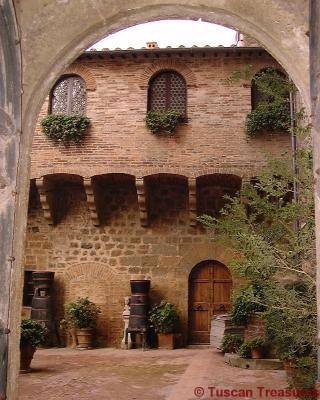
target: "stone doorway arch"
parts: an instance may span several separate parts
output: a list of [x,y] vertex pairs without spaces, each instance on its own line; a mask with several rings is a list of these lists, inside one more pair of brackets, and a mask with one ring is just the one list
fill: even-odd
[[[13,330],[9,342],[9,353],[8,400],[16,399],[16,381],[18,361],[18,347],[22,276],[22,267],[23,248],[21,244],[24,240],[28,197],[29,165],[32,136],[37,116],[44,98],[55,80],[68,65],[87,47],[105,35],[135,24],[165,18],[202,18],[207,21],[235,27],[257,39],[282,65],[292,77],[295,83],[300,90],[306,106],[310,109],[308,69],[309,49],[307,34],[308,30],[308,0],[294,0],[287,2],[280,0],[267,0],[258,4],[255,0],[240,1],[228,0],[186,0],[169,0],[164,3],[159,0],[151,0],[148,5],[142,0],[112,2],[108,0],[83,0],[80,8],[78,0],[64,2],[31,0],[27,2],[15,0],[4,0],[1,6],[0,19],[1,32],[0,57],[4,62],[4,67],[0,72],[0,86],[5,88],[0,104],[0,111],[3,115],[3,121],[7,118],[13,122],[9,132],[3,134],[11,139],[5,142],[4,151],[1,155],[5,165],[10,160],[10,169],[18,173],[8,174],[8,182],[0,187],[5,193],[14,193],[1,207],[2,211],[1,218],[6,225],[6,230],[2,232],[5,237],[3,252],[4,256],[2,264],[7,272],[4,276],[9,286],[12,279],[10,314],[7,305],[7,292],[3,295],[5,304],[0,315]],[[316,1],[311,0],[314,12],[320,14],[320,8]],[[15,156],[9,155],[9,146],[16,149]],[[313,42],[315,50],[318,46],[316,38]],[[23,60],[22,73],[20,73],[21,59]],[[20,137],[20,122],[22,122],[22,133]],[[317,26],[314,22],[314,39]],[[22,114],[19,106],[22,99]],[[319,87],[315,84],[315,94]],[[316,22],[316,13],[312,20]],[[317,72],[314,67],[314,77]]]

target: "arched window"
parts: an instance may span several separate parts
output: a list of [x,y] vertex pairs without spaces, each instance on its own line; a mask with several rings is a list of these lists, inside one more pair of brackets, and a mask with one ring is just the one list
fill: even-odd
[[[287,79],[286,75],[282,72],[276,69],[271,67],[261,69],[258,73],[256,73],[251,83],[251,102],[252,110],[255,110],[260,102],[273,102],[274,98],[272,95],[273,90],[281,90],[286,91],[285,97],[289,97],[289,92],[287,92]],[[265,88],[264,93],[260,90],[258,84],[255,82],[259,81]],[[270,94],[265,94],[268,92]]]
[[149,82],[148,99],[148,110],[151,111],[161,111],[160,112],[172,110],[181,113],[182,117],[186,117],[187,111],[186,113],[187,93],[186,82],[182,75],[172,70],[165,70],[167,71],[162,71],[154,76]]
[[51,102],[50,109],[52,114],[85,115],[86,103],[86,86],[84,80],[78,76],[74,75],[72,76],[66,76],[61,78],[56,84],[52,90],[51,95]]

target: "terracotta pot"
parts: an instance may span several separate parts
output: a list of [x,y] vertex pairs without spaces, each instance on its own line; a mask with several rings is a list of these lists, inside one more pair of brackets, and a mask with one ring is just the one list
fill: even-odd
[[158,348],[161,349],[166,349],[173,350],[175,347],[175,335],[172,333],[158,333]]
[[83,328],[81,329],[77,329],[76,332],[77,340],[78,344],[77,348],[80,349],[90,349],[94,346],[92,346],[93,338],[93,329],[91,328]]
[[20,345],[20,372],[23,373],[27,373],[31,371],[30,365],[36,350],[36,347],[35,347],[28,343],[26,343]]
[[259,347],[255,348],[252,348],[251,351],[251,358],[254,359],[262,359],[263,357],[263,348]]

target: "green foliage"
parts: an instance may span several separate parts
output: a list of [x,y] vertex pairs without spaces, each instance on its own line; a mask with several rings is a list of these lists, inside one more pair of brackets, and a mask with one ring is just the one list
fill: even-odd
[[260,312],[265,311],[265,306],[260,302],[263,302],[261,285],[255,283],[247,286],[234,293],[232,301],[231,319],[234,324],[239,326],[246,325],[247,321],[247,318],[255,312]]
[[74,142],[78,143],[82,141],[84,137],[86,131],[90,124],[90,121],[87,117],[79,115],[53,114],[50,114],[43,119],[41,123],[43,133],[49,138],[61,142],[65,143]]
[[264,338],[260,337],[257,337],[250,340],[244,341],[242,345],[240,347],[238,351],[238,353],[241,357],[246,358],[250,358],[251,356],[251,350],[253,349],[262,348],[265,346],[265,342]]
[[252,349],[261,348],[265,346],[265,342],[264,338],[260,337],[256,337],[248,341],[248,344],[251,350]]
[[[308,357],[302,357],[297,360],[296,367],[293,372],[289,378],[289,385],[295,388],[310,389],[314,389],[314,383],[317,378],[317,368],[316,357],[306,356]],[[313,398],[318,398],[315,396],[299,396],[300,399],[305,399],[305,400]]]
[[48,332],[46,328],[47,327],[44,327],[38,322],[34,320],[30,319],[23,319],[21,323],[21,344],[29,344],[34,347],[36,347],[41,344],[44,344],[46,341]]
[[256,108],[249,113],[247,117],[246,124],[247,132],[249,136],[255,136],[264,132],[276,131],[277,132],[287,132],[290,130],[291,122],[290,114],[286,103],[279,103],[274,102],[270,103],[259,103]]
[[149,130],[153,133],[157,134],[163,132],[167,134],[172,134],[175,130],[177,126],[182,120],[182,116],[179,112],[172,110],[163,112],[153,111],[148,111],[146,119],[146,124]]
[[179,321],[179,317],[178,313],[175,308],[174,305],[164,300],[162,300],[159,304],[152,308],[149,317],[151,322],[155,329],[159,333],[174,333],[177,328]]
[[256,74],[253,73],[251,64],[241,70],[235,71],[228,80],[232,83],[242,79],[248,81],[249,79],[259,95],[258,103],[254,109],[247,116],[246,124],[247,134],[253,137],[261,134],[265,132],[290,132],[291,126],[289,95],[290,91],[295,93],[296,89],[292,82],[285,75],[280,73],[274,68],[266,68]]
[[237,353],[240,347],[243,343],[243,338],[241,335],[226,333],[223,337],[221,349],[224,353]]
[[101,313],[100,307],[90,301],[87,296],[86,298],[79,298],[74,302],[68,304],[65,308],[65,319],[60,322],[60,326],[63,328],[70,327],[76,327],[80,329],[94,327],[97,321],[99,313]]
[[[276,346],[280,358],[284,360],[293,360],[297,363],[309,356],[312,360],[316,360],[316,334],[317,330],[316,317],[316,273],[314,212],[312,164],[308,148],[297,151],[298,176],[293,173],[291,160],[283,155],[280,160],[268,160],[268,166],[258,175],[256,180],[244,185],[238,197],[228,198],[228,203],[223,209],[219,218],[204,216],[200,219],[215,240],[232,249],[235,255],[230,265],[234,275],[241,277],[247,282],[248,294],[244,291],[245,295],[238,305],[240,318],[245,315],[247,303],[256,303],[265,307],[263,314],[268,342]],[[298,184],[299,192],[298,202],[293,200],[293,182]],[[251,285],[259,285],[261,293],[253,293]],[[298,363],[298,369],[304,370]],[[244,345],[243,352],[248,347]]]
[[251,356],[251,349],[250,345],[246,340],[240,347],[238,351],[239,356],[245,358],[250,358]]

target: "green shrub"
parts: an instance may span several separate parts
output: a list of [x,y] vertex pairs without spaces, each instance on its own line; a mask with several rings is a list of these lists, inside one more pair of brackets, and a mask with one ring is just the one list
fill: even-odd
[[265,311],[265,307],[257,302],[260,300],[261,302],[262,292],[262,287],[257,284],[253,284],[241,289],[238,293],[234,295],[232,304],[231,317],[233,323],[239,326],[246,325],[248,317],[255,312],[261,312]]
[[99,313],[101,313],[100,307],[91,301],[87,298],[79,298],[74,302],[68,304],[65,309],[65,319],[60,322],[60,326],[64,328],[74,326],[79,329],[86,328],[94,327],[97,321]]
[[247,132],[249,136],[257,136],[265,131],[288,132],[290,128],[291,124],[290,114],[287,103],[264,103],[258,104],[256,108],[249,113],[247,117],[246,124]]
[[260,337],[256,337],[256,338],[251,339],[243,342],[239,349],[239,355],[244,358],[251,358],[251,349],[262,348],[265,346],[265,342],[264,338]]
[[237,334],[234,334],[226,333],[223,338],[222,343],[221,350],[225,353],[237,353],[244,340],[242,336]]
[[47,327],[44,327],[38,322],[34,320],[30,319],[23,319],[21,323],[21,343],[22,345],[26,344],[30,344],[31,346],[36,347],[39,345],[44,344],[46,341],[48,332],[46,328]]
[[155,134],[163,132],[167,134],[172,134],[181,120],[182,120],[182,116],[179,112],[172,110],[163,112],[153,111],[148,111],[146,119],[146,124],[148,128],[151,132]]
[[249,342],[247,341],[245,341],[240,347],[238,351],[239,356],[245,358],[250,358],[251,356],[251,347]]
[[[273,67],[266,68],[257,73],[252,70],[252,66],[250,64],[242,70],[237,70],[230,76],[229,81],[232,83],[241,79],[248,80],[250,79],[257,96],[255,107],[248,115],[246,122],[246,131],[249,136],[256,136],[265,132],[289,132],[291,127],[291,121],[289,99],[289,93],[297,91],[295,87],[288,77]],[[299,113],[295,113],[295,119],[299,118]]]
[[265,342],[264,338],[260,337],[257,337],[250,340],[248,340],[249,345],[251,349],[264,347],[265,346]]
[[87,117],[79,115],[53,114],[50,114],[43,119],[41,123],[43,133],[49,138],[53,140],[65,143],[72,142],[72,141],[78,143],[82,141],[84,137],[85,133],[87,129],[90,124],[90,121]]
[[[298,390],[298,398],[305,400],[313,399],[317,398],[313,391],[315,387],[315,383],[317,379],[317,366],[316,357],[306,356],[308,357],[301,357],[296,361],[295,366],[292,371],[288,376],[288,382],[290,387]],[[299,396],[299,390],[302,393]],[[310,395],[307,394],[311,391]]]
[[173,304],[169,303],[168,301],[162,300],[159,305],[154,306],[152,309],[149,316],[151,322],[155,329],[159,333],[174,333],[177,328],[179,321],[179,316]]

